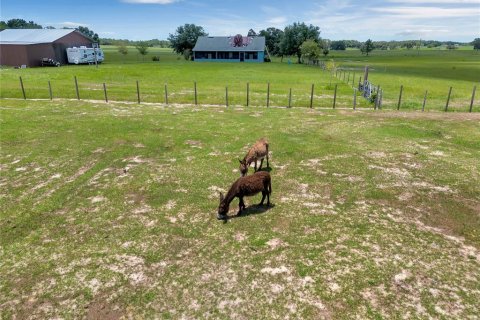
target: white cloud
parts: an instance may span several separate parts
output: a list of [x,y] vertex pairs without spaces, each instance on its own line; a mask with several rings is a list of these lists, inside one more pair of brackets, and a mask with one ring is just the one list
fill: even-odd
[[75,28],[79,26],[81,26],[85,27],[89,26],[88,24],[84,23],[76,22],[72,22],[68,21],[66,22],[54,23],[54,25],[59,27],[62,28],[64,27],[69,28]]
[[180,1],[178,0],[121,0],[126,3],[143,4],[157,4],[164,5],[174,3]]
[[471,8],[446,8],[430,7],[422,6],[424,7],[417,6],[419,7],[392,7],[376,8],[372,8],[371,11],[392,15],[396,16],[400,16],[408,18],[440,18],[463,17],[478,16],[480,9],[474,10]]
[[283,16],[277,16],[279,17],[274,17],[267,20],[267,23],[272,24],[277,26],[279,25],[283,26],[287,21],[287,18]]
[[392,3],[413,4],[453,4],[457,5],[466,4],[480,4],[480,0],[389,0],[387,1]]

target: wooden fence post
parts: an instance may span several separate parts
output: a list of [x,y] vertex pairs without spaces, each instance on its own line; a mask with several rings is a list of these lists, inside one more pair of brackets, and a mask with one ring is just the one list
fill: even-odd
[[142,103],[140,101],[140,93],[139,86],[139,82],[137,79],[136,83],[137,93],[137,98],[138,104]]
[[427,98],[428,92],[428,90],[426,90],[425,93],[422,106],[422,112],[424,112]]
[[355,86],[355,79],[356,73],[355,72],[353,73],[352,86]]
[[194,89],[195,101],[195,105],[198,105],[197,94],[197,84],[195,80],[194,85]]
[[290,87],[289,92],[289,98],[288,107],[291,108],[292,93],[292,89]]
[[226,86],[226,97],[225,95],[226,99],[226,107],[228,108],[229,105],[228,100],[228,86]]
[[26,96],[23,83],[22,77],[21,76],[19,77],[20,83],[20,84],[24,100],[26,100]]
[[470,105],[469,112],[472,112],[473,106],[475,95],[476,90],[476,86],[474,86],[473,89],[471,101]]
[[335,84],[334,94],[333,107],[335,109],[336,102],[337,88],[337,86],[339,85]]
[[314,84],[312,84],[311,91],[310,107],[311,108],[313,108],[313,104],[314,88]]
[[77,77],[75,76],[74,75],[75,86],[76,90],[77,100],[80,100],[78,85]]
[[354,92],[353,103],[353,110],[356,110],[356,102],[357,94],[357,90],[358,89],[354,88]]
[[50,100],[53,100],[53,95],[51,86],[51,82],[49,80],[48,82],[49,90]]
[[380,107],[379,108],[380,96],[380,86],[377,86],[377,93],[375,101],[375,109],[379,109]]
[[165,93],[165,104],[168,105],[168,95],[167,84],[164,85]]
[[403,85],[401,85],[400,90],[398,102],[397,109],[398,111],[400,108],[401,102],[403,89]]
[[379,109],[383,108],[382,107],[383,95],[383,90],[382,88],[380,92],[379,105]]
[[350,71],[348,74],[347,83],[349,83],[350,77]]
[[246,105],[248,108],[249,104],[249,84],[247,81],[247,101]]
[[269,107],[269,101],[270,97],[269,99],[270,93],[270,83],[268,83],[267,88],[267,107]]
[[452,90],[452,87],[450,87],[448,95],[446,104],[445,109],[444,111],[447,112],[448,110],[449,103]]
[[103,87],[104,91],[105,102],[108,103],[108,101],[107,92],[106,85],[107,84],[103,83]]

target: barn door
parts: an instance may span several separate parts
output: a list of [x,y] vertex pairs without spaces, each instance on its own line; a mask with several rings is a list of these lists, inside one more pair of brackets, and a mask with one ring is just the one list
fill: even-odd
[[240,52],[240,62],[244,62],[244,52]]

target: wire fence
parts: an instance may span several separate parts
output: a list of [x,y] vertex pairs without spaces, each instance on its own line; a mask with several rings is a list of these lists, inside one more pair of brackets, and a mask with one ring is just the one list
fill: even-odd
[[123,82],[101,83],[83,82],[75,76],[70,83],[63,81],[46,81],[42,84],[36,79],[30,79],[26,81],[20,75],[18,90],[2,90],[1,97],[6,98],[41,99],[68,99],[106,101],[121,101],[139,103],[185,104],[194,105],[215,105],[256,107],[265,106],[320,108],[347,108],[413,110],[428,111],[426,110],[472,112],[478,112],[480,108],[474,105],[477,86],[473,86],[471,97],[456,97],[452,99],[453,86],[449,88],[448,95],[442,104],[438,98],[429,106],[428,90],[421,99],[405,101],[404,96],[404,86],[400,85],[397,98],[390,94],[388,98],[384,98],[384,89],[347,70],[335,69],[330,72],[339,82],[327,84],[317,84],[313,83],[308,87],[287,87],[283,84],[277,88],[274,83],[248,83],[221,86],[203,85],[193,80],[189,88],[183,84],[150,84],[143,86],[140,80],[130,83]]

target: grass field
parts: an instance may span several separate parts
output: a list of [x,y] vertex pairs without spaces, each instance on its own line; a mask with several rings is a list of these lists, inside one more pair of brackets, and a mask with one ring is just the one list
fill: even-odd
[[[194,82],[197,82],[199,104],[225,105],[225,89],[228,85],[229,105],[246,105],[246,84],[250,82],[250,106],[266,106],[267,83],[271,83],[270,94],[270,106],[288,106],[288,90],[292,89],[292,107],[310,107],[311,85],[315,85],[313,107],[331,108],[333,104],[334,86],[338,84],[337,107],[351,108],[353,104],[353,90],[352,83],[347,84],[343,79],[332,78],[328,72],[316,67],[287,63],[287,57],[282,62],[276,57],[273,63],[255,64],[213,63],[198,63],[187,61],[167,49],[151,48],[149,53],[144,59],[131,47],[126,57],[122,57],[114,47],[104,46],[106,62],[97,69],[93,66],[65,66],[60,68],[0,69],[0,98],[22,98],[18,76],[23,78],[27,99],[49,99],[48,81],[51,81],[54,98],[76,99],[74,76],[78,79],[81,99],[104,100],[103,83],[106,83],[109,100],[137,102],[136,81],[139,81],[141,102],[165,103],[165,84],[168,84],[169,103],[194,104]],[[368,57],[362,56],[357,49],[341,52],[332,52],[327,60],[333,59],[338,69],[350,71],[350,83],[355,78],[357,82],[366,64],[371,67],[370,80],[384,89],[383,108],[396,110],[400,85],[404,86],[401,109],[421,109],[425,90],[429,91],[425,110],[442,111],[445,107],[449,88],[453,87],[449,110],[456,111],[468,111],[472,95],[472,88],[480,84],[480,55],[472,50],[422,50],[418,52],[413,50],[375,51]],[[357,107],[372,108],[372,104],[358,96]],[[478,93],[472,111],[480,111]],[[151,61],[152,56],[160,56],[160,62]]]
[[[475,319],[480,313],[480,162],[480,113],[464,113],[327,110],[205,107],[93,103],[84,101],[27,101],[2,99],[0,112],[1,142],[0,173],[0,319],[88,318],[93,319],[143,318],[280,319],[413,318]],[[219,190],[225,191],[238,176],[238,160],[261,135],[271,140],[272,208],[255,207],[260,197],[247,198],[247,214],[224,223],[216,220]],[[116,81],[138,78],[157,65],[146,63],[126,73],[111,70],[107,63],[97,71],[90,67],[72,67],[56,69],[2,70],[2,85],[22,72],[26,79],[70,78],[75,72],[86,83],[102,80],[97,75]],[[285,70],[304,70],[305,84],[322,72],[309,67],[284,65]],[[157,75],[168,74],[173,82],[173,65],[160,64]],[[259,67],[281,77],[268,64]],[[233,217],[238,201],[233,201],[230,213]],[[212,67],[212,75],[220,70]]]

